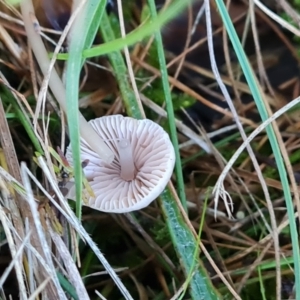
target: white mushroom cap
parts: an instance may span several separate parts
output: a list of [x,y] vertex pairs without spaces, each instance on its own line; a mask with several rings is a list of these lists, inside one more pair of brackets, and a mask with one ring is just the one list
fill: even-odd
[[[81,143],[81,160],[89,160],[88,165],[84,169],[85,175],[96,197],[90,198],[88,205],[93,208],[101,211],[113,213],[124,213],[141,209],[147,206],[160,195],[166,186],[172,174],[175,161],[175,155],[173,146],[168,135],[161,126],[148,119],[138,120],[128,117],[124,117],[120,115],[102,117],[89,122],[94,129],[115,155],[114,161],[110,164],[105,163],[88,145],[82,138]],[[66,155],[67,160],[72,164],[72,153],[69,145]]]

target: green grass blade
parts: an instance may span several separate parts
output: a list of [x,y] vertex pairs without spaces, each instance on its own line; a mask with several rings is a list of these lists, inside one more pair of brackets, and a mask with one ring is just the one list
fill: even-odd
[[70,44],[66,78],[66,92],[67,112],[68,123],[73,159],[76,188],[76,214],[79,220],[81,219],[81,211],[82,183],[83,179],[82,174],[82,170],[80,158],[80,144],[79,121],[78,109],[79,89],[79,83],[80,73],[84,59],[82,56],[82,50],[90,47],[98,30],[101,19],[106,6],[106,0],[89,0],[85,7],[85,13],[81,21],[75,22],[72,37]]
[[[296,298],[300,300],[300,253],[298,236],[294,213],[293,203],[286,171],[284,163],[278,143],[273,129],[270,125],[266,127],[266,132],[268,136],[274,155],[278,169],[280,178],[283,188],[284,196],[286,203],[287,210],[290,223],[291,238],[293,251],[295,280]],[[222,0],[215,0],[224,24],[244,74],[254,99],[260,115],[264,122],[269,116],[263,100],[261,94],[251,67],[246,56],[233,25],[224,3]]]
[[[88,49],[89,47],[86,48],[83,53],[83,57],[87,58],[94,57],[107,54],[113,52],[121,50],[126,46],[130,46],[140,41],[149,36],[159,29],[169,21],[179,14],[191,1],[177,1],[171,5],[153,21],[148,21],[144,24],[131,32],[124,38],[115,39],[95,47]],[[64,60],[68,59],[69,54],[59,54],[56,58]]]
[[[117,81],[122,96],[123,102],[126,108],[126,112],[131,116],[137,119],[142,119],[142,114],[136,101],[135,96],[128,79],[128,73],[127,68],[122,55],[120,51],[115,51],[108,54],[108,57],[114,71],[114,74]],[[101,31],[101,35],[105,42],[105,44],[111,42],[109,41],[115,40],[115,35],[109,19],[106,13],[104,13],[103,16],[100,29]]]
[[74,287],[68,280],[67,278],[63,276],[60,272],[58,272],[56,273],[61,286],[62,286],[63,290],[69,294],[74,300],[79,300],[78,296]]
[[200,299],[207,300],[220,298],[217,292],[213,286],[205,269],[200,260],[195,260],[194,254],[198,252],[197,248],[198,245],[196,240],[183,220],[176,204],[169,189],[166,189],[161,196],[161,206],[166,219],[170,234],[175,248],[185,271],[187,277],[192,269],[194,273],[190,281],[190,290],[192,299],[196,300]]
[[[4,102],[6,102],[12,105],[15,111],[17,117],[20,122],[24,128],[35,148],[35,150],[42,154],[45,153],[40,145],[39,141],[36,136],[32,127],[32,125],[28,116],[22,112],[16,100],[8,88],[3,85],[0,85],[0,90],[2,90],[1,94]],[[1,98],[0,101],[2,101]]]
[[[161,75],[163,88],[165,96],[166,107],[168,118],[170,132],[171,138],[175,151],[176,160],[175,169],[176,176],[177,182],[177,188],[180,199],[183,206],[187,212],[187,208],[185,192],[180,154],[178,145],[177,132],[175,123],[175,119],[173,105],[168,78],[168,73],[165,60],[164,49],[163,45],[162,38],[160,31],[156,31],[154,34],[156,45],[157,52]],[[157,16],[156,8],[154,0],[148,0],[152,22],[154,23]],[[191,3],[191,1],[184,1],[187,3]],[[181,0],[176,2],[182,2]]]

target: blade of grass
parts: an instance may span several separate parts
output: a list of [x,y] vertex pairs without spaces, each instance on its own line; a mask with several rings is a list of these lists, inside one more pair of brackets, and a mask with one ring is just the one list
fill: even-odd
[[66,97],[67,109],[66,113],[68,118],[69,130],[73,159],[76,190],[76,214],[79,220],[81,219],[81,208],[82,204],[81,200],[82,192],[82,168],[80,160],[80,134],[78,110],[79,88],[79,83],[80,73],[84,60],[82,53],[83,49],[90,47],[94,39],[99,27],[103,13],[106,7],[106,1],[89,0],[84,8],[83,15],[77,23],[75,22],[71,37],[69,58],[68,60],[66,76]]
[[[202,210],[201,219],[199,226],[199,229],[197,239],[198,244],[201,240],[201,235],[203,230],[205,219],[206,214],[207,210],[207,205],[209,197],[211,193],[209,190],[206,193],[205,199]],[[190,269],[186,279],[186,282],[189,283],[192,279],[194,271],[198,267],[198,265],[202,263],[198,261],[197,257],[199,257],[199,250],[201,250],[197,247],[196,246],[194,251],[193,258],[193,263]],[[188,287],[188,284],[186,284],[183,292],[180,298],[180,300],[183,299],[184,296]],[[203,268],[203,265],[200,266]],[[204,274],[202,275],[205,275],[205,271]]]
[[[290,189],[285,166],[273,127],[269,125],[267,125],[266,130],[273,151],[282,185],[287,208],[288,216],[290,223],[292,245],[293,251],[295,274],[295,280],[296,298],[300,298],[300,256],[299,243],[297,229],[295,220],[293,203]],[[228,34],[248,84],[254,99],[260,115],[263,121],[267,120],[269,116],[260,92],[260,90],[250,65],[235,30],[230,17],[223,1],[219,0],[215,0],[216,3]]]
[[[93,48],[86,47],[86,50],[83,51],[83,57],[88,58],[103,55],[120,50],[122,50],[125,46],[129,46],[134,44],[142,40],[146,37],[149,36],[159,29],[169,21],[179,14],[190,2],[191,1],[177,1],[171,5],[153,21],[153,20],[145,22],[144,24],[126,35],[126,38],[121,38],[112,40],[101,45],[92,47]],[[68,59],[69,54],[59,54],[56,58],[64,60]]]
[[257,268],[259,281],[260,287],[260,289],[262,300],[267,300],[266,296],[266,292],[264,284],[264,278],[262,274],[261,269],[260,267]]
[[[177,132],[175,123],[175,119],[172,99],[168,77],[168,73],[165,60],[164,49],[163,45],[162,38],[160,31],[155,31],[154,35],[160,69],[162,82],[165,98],[166,107],[169,126],[171,138],[175,151],[176,161],[175,166],[175,170],[177,182],[177,189],[180,199],[185,211],[187,211],[186,197],[185,192],[182,170],[182,166],[181,162],[180,153],[178,145]],[[156,7],[154,0],[148,0],[148,4],[150,9],[151,19],[153,23],[157,17]],[[191,1],[184,1],[187,3],[191,4]],[[182,2],[181,0],[176,2]]]
[[190,290],[192,299],[196,300],[201,299],[209,300],[210,299],[219,299],[219,295],[214,288],[204,267],[201,261],[195,259],[194,254],[200,250],[197,250],[198,245],[193,235],[188,228],[183,219],[169,189],[166,189],[161,195],[161,206],[166,219],[169,230],[173,243],[183,265],[186,276],[188,277],[191,270],[193,270],[193,274],[190,279]]
[[44,153],[36,136],[33,129],[30,121],[27,115],[22,112],[17,102],[12,94],[9,90],[8,88],[3,85],[0,85],[1,89],[0,88],[3,100],[4,101],[12,105],[15,111],[17,117],[20,122],[24,128],[29,137],[33,144],[36,150],[37,151],[42,154]]
[[79,300],[75,289],[66,277],[63,276],[60,272],[56,272],[57,277],[64,291],[68,293],[74,300]]
[[[129,83],[128,79],[128,75],[127,68],[122,55],[120,51],[109,52],[108,57],[114,71],[114,74],[117,81],[122,96],[123,102],[126,108],[126,112],[131,116],[137,119],[142,119],[143,115],[136,100],[135,95]],[[100,29],[101,31],[101,35],[105,42],[105,44],[111,42],[109,41],[115,40],[115,35],[106,11],[103,15]]]

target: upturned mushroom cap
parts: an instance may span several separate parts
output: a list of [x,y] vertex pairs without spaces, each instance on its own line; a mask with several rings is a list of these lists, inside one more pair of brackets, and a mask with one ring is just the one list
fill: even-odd
[[[172,174],[175,161],[175,156],[174,149],[168,135],[159,125],[148,119],[138,120],[128,117],[124,117],[120,115],[102,117],[91,121],[90,123],[101,139],[102,138],[115,155],[114,161],[110,164],[105,163],[88,145],[84,140],[81,140],[81,160],[89,160],[88,165],[84,169],[85,175],[96,197],[89,199],[88,205],[93,208],[101,211],[113,213],[124,213],[141,209],[147,206],[161,194],[168,182]],[[72,155],[70,145],[67,150],[66,157],[72,165]]]

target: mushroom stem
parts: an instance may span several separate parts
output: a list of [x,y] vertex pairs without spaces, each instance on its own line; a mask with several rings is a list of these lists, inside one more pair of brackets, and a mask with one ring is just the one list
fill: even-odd
[[[39,34],[35,31],[31,17],[34,12],[33,4],[31,0],[24,0],[20,2],[21,10],[26,31],[29,42],[38,63],[44,76],[47,77],[51,66],[52,68],[51,75],[49,79],[49,84],[50,88],[56,99],[66,114],[67,111],[66,100],[66,92],[63,84],[60,78],[55,69],[50,63],[47,52]],[[79,124],[81,136],[84,138],[91,148],[93,150],[99,155],[101,159],[108,163],[112,162],[114,158],[114,154],[111,150],[105,143],[97,134],[88,122],[83,117],[79,111]]]
[[93,150],[98,154],[100,158],[106,162],[106,163],[111,164],[114,158],[114,155],[110,148],[108,147],[104,141],[103,141],[92,127],[81,114],[82,113],[79,113],[79,117],[80,133],[81,135],[88,144],[92,150]]
[[129,181],[134,179],[135,175],[135,168],[133,158],[132,148],[130,143],[128,139],[122,139],[118,143],[117,142],[120,161],[121,169],[121,178],[124,180]]

